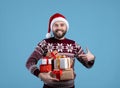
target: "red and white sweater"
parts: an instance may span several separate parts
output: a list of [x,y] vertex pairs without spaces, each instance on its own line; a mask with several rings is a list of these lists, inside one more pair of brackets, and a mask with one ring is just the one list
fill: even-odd
[[[66,38],[62,40],[58,40],[53,37],[51,38],[42,40],[37,46],[31,55],[28,59],[26,63],[26,67],[30,70],[31,73],[38,77],[38,75],[40,72],[38,67],[37,66],[37,62],[47,53],[45,52],[57,50],[59,54],[68,56],[69,57],[73,59],[74,62],[76,57],[77,59],[77,60],[81,62],[84,66],[88,68],[92,67],[93,63],[94,65],[94,60],[90,61],[86,61],[81,58],[80,58],[77,56],[84,53],[82,48],[74,41]],[[74,69],[74,64],[73,67]]]

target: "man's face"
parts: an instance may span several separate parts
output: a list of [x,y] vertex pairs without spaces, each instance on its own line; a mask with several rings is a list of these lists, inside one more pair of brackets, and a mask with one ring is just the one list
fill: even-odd
[[54,23],[52,29],[53,33],[56,38],[60,39],[64,37],[67,31],[67,27],[65,23],[62,21],[58,21]]

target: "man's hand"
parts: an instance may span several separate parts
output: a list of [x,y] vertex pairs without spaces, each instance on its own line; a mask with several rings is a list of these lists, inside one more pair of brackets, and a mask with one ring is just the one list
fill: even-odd
[[53,81],[58,81],[60,80],[52,77],[51,77],[50,73],[51,75],[51,71],[47,73],[41,73],[39,74],[39,78],[43,81],[45,82],[43,83],[49,83]]
[[82,54],[78,56],[83,58],[81,59],[87,60],[85,61],[90,61],[95,59],[94,55],[92,54],[88,48],[86,48],[87,53],[86,54]]

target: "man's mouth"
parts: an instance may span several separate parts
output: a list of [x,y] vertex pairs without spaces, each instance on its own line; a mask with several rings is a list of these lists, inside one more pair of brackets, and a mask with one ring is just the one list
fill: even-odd
[[56,32],[64,32],[64,31],[60,29],[56,29]]
[[58,38],[62,38],[66,33],[67,32],[61,29],[57,29],[52,33]]
[[63,31],[57,31],[57,33],[63,33]]

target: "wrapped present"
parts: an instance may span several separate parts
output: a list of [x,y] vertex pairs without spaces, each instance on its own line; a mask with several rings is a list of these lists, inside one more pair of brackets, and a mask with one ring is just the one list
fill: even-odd
[[72,68],[65,70],[60,70],[62,69],[58,70],[60,69],[54,69],[54,71],[53,71],[51,76],[58,79],[62,81],[63,80],[70,80],[74,79],[74,73]]
[[59,55],[57,51],[55,50],[52,52],[47,52],[46,57],[53,59],[56,59]]
[[57,51],[55,49],[52,53],[51,51],[51,57],[54,59],[56,59],[59,55]]
[[58,59],[54,59],[54,69],[69,69],[71,67],[70,58],[56,58]]
[[70,80],[74,79],[74,73],[72,68],[67,70],[62,71],[62,75],[60,76],[60,80]]
[[47,72],[52,71],[52,66],[53,68],[52,63],[52,59],[48,59],[47,57],[43,57],[45,58],[41,59],[40,72]]
[[51,58],[51,52],[47,52],[46,57]]
[[52,64],[52,59],[47,59],[43,58],[45,59],[41,59],[41,64],[43,65]]
[[69,69],[70,67],[70,58],[60,58],[60,69]]
[[50,64],[46,65],[40,65],[40,72],[44,73],[45,71],[45,73],[51,71],[52,71],[52,65]]

